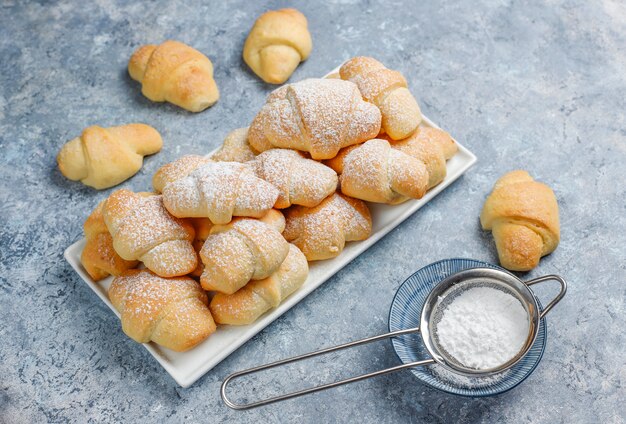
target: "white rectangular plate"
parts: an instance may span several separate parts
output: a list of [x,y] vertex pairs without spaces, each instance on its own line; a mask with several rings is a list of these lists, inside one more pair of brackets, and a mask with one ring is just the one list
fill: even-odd
[[[447,163],[447,175],[444,181],[429,191],[422,199],[409,201],[395,206],[376,204],[369,204],[373,223],[372,235],[366,240],[348,243],[342,253],[335,259],[310,263],[310,272],[304,285],[275,309],[268,312],[252,324],[245,326],[219,326],[217,331],[201,344],[187,352],[175,352],[152,343],[143,344],[146,348],[181,387],[188,387],[239,347],[292,307],[419,209],[467,171],[478,160],[470,151],[457,142],[460,151]],[[112,281],[112,276],[99,282],[94,282],[81,265],[80,256],[86,241],[82,239],[68,247],[64,254],[65,258],[85,282],[119,318],[119,314],[108,299],[108,289]],[[424,117],[424,125],[438,127],[428,119]]]

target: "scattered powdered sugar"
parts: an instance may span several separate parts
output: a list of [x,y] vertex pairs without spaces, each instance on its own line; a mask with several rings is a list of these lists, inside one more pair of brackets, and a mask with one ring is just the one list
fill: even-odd
[[489,376],[473,377],[461,375],[457,373],[450,371],[446,368],[438,364],[429,365],[429,370],[435,375],[442,380],[452,384],[458,387],[469,388],[484,388],[498,383],[506,378],[511,373],[511,369]]
[[444,350],[464,366],[480,370],[496,368],[514,358],[524,346],[529,334],[529,321],[527,312],[519,300],[512,295],[492,287],[475,287],[464,290],[454,298],[450,302],[445,308],[435,330],[439,343]]

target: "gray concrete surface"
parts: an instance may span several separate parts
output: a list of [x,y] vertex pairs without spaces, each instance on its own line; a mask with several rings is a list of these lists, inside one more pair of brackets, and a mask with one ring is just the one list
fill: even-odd
[[[82,236],[82,223],[90,210],[112,190],[98,192],[61,177],[54,160],[60,146],[90,124],[113,125],[139,121],[153,125],[164,135],[164,151],[146,160],[143,170],[121,186],[143,191],[157,167],[185,153],[204,153],[218,145],[229,130],[248,124],[271,89],[247,70],[240,57],[244,39],[255,18],[264,10],[287,5],[282,2],[217,2],[33,1],[1,0],[0,13],[0,423],[63,422],[358,422],[362,423],[465,422],[617,423],[626,421],[626,335],[626,194],[625,190],[626,6],[620,0],[480,1],[293,2],[308,17],[315,47],[309,60],[297,69],[292,80],[319,76],[353,55],[370,55],[403,72],[426,113],[479,156],[479,162],[465,176],[324,285],[188,389],[180,389],[143,348],[123,336],[118,321],[62,259],[62,250]],[[274,359],[385,331],[388,311],[395,290],[411,272],[435,260],[458,256],[497,261],[492,238],[479,229],[478,216],[483,200],[498,175],[522,167],[555,189],[561,209],[562,243],[529,277],[556,272],[570,280],[569,295],[549,316],[547,351],[540,366],[523,385],[498,397],[475,399],[450,396],[425,387],[406,371],[249,412],[233,412],[222,404],[217,389],[228,373]],[[136,46],[169,38],[189,43],[212,58],[222,96],[217,106],[199,114],[189,114],[173,106],[148,102],[126,72],[126,62]],[[309,383],[397,363],[390,344],[385,342],[349,354],[292,368],[288,374],[263,375],[240,388],[258,394],[279,384],[293,386],[306,375]],[[544,298],[555,292],[546,288]]]

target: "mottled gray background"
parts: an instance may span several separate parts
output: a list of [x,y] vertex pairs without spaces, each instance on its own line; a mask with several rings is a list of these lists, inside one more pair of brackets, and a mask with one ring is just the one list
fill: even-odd
[[[144,169],[121,186],[144,191],[158,166],[186,153],[204,153],[218,145],[229,130],[248,124],[270,90],[245,67],[240,59],[243,42],[255,18],[264,10],[287,5],[281,2],[151,2],[142,5],[124,1],[69,2],[0,0],[0,422],[162,422],[167,418],[174,422],[394,422],[622,422],[626,420],[625,290],[626,224],[624,100],[626,96],[626,6],[622,0],[478,1],[294,2],[308,17],[315,48],[309,60],[297,69],[293,80],[322,75],[352,55],[372,55],[405,74],[425,113],[477,154],[479,163],[451,187],[187,390],[180,388],[142,347],[124,337],[117,320],[62,259],[62,250],[82,236],[82,222],[94,206],[112,190],[98,192],[61,177],[54,159],[61,145],[90,125],[115,125],[138,121],[156,126],[166,141],[162,153],[146,159]],[[458,256],[497,261],[491,237],[480,230],[477,218],[484,198],[502,172],[522,167],[555,189],[561,209],[562,243],[529,277],[558,272],[568,279],[571,287],[564,301],[550,314],[547,349],[541,365],[523,385],[498,397],[473,399],[451,396],[425,387],[406,371],[248,412],[233,412],[221,403],[217,389],[228,373],[274,359],[385,331],[389,306],[396,289],[411,272],[435,260]],[[216,106],[200,114],[190,114],[175,107],[148,102],[126,72],[126,62],[136,46],[169,38],[187,42],[212,58],[222,96]],[[389,342],[363,347],[353,353],[292,368],[289,374],[265,375],[240,388],[259,395],[272,384],[285,384],[311,374],[309,383],[398,363]]]

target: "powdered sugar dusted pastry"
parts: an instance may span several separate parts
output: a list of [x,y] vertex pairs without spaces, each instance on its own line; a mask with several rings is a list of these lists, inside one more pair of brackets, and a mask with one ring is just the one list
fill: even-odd
[[153,177],[152,182],[154,189],[157,193],[161,193],[167,184],[187,176],[196,169],[202,165],[203,165],[212,161],[204,156],[194,155],[186,155],[170,163],[164,165],[156,171]]
[[245,325],[254,322],[265,312],[276,307],[287,297],[299,288],[305,281],[308,275],[308,264],[306,258],[296,246],[290,243],[288,255],[278,269],[267,279],[251,281],[242,288],[230,295],[218,293],[214,296],[210,304],[210,308],[214,318],[218,324]]
[[81,255],[81,262],[84,268],[94,281],[98,281],[105,278],[110,275],[119,275],[129,269],[134,268],[138,265],[138,261],[134,260],[128,261],[119,256],[113,247],[113,241],[104,221],[102,213],[105,201],[101,201],[87,219],[83,225],[86,241],[85,246]]
[[239,218],[226,225],[217,225],[212,228],[210,234],[200,252],[200,256],[205,266],[204,272],[201,277],[202,287],[207,290],[213,290],[228,294],[232,294],[248,283],[252,279],[261,279],[266,278],[276,271],[287,255],[289,249],[288,244],[279,232],[270,225],[255,219]]
[[281,87],[270,94],[266,104],[256,116],[249,130],[248,140],[253,148],[261,152],[273,147],[289,148],[309,152],[313,159],[328,159],[334,157],[341,148],[373,138],[380,132],[381,112],[373,105],[363,100],[355,84],[350,82],[336,79],[308,79]]
[[380,203],[397,204],[411,198],[420,199],[425,193],[428,186],[428,173],[423,162],[398,150],[392,149],[388,141],[379,139],[373,139],[354,149],[347,154],[343,162],[343,172],[341,176],[341,190],[343,194],[363,200]]
[[491,230],[495,240],[500,263],[505,268],[515,271],[529,271],[538,265],[540,258],[553,252],[559,244],[560,234],[559,212],[556,196],[550,187],[533,179],[526,171],[517,170],[507,173],[498,179],[491,193],[486,200],[480,216],[480,221],[484,230]]
[[327,198],[319,205],[313,208],[308,208],[301,206],[294,206],[286,211],[286,227],[283,234],[286,240],[296,245],[304,254],[309,261],[327,259],[339,256],[347,241],[364,240],[370,236],[372,224],[370,212],[366,204],[359,200],[336,193]]
[[123,331],[131,338],[140,343],[154,342],[175,351],[186,351],[197,345],[215,331],[216,327],[208,307],[207,295],[196,281],[187,277],[180,277],[168,279],[160,277],[147,270],[131,270],[114,279],[109,289],[109,297],[114,307],[120,312]]
[[173,215],[179,217],[206,217],[216,224],[226,224],[235,216],[262,217],[272,208],[278,197],[278,190],[271,184],[255,176],[254,172],[246,165],[234,162],[211,162],[198,168],[186,177],[169,184],[163,189],[163,201],[168,211]]
[[123,258],[127,260],[141,260],[147,268],[162,277],[170,277],[188,274],[196,268],[197,262],[197,257],[192,245],[194,237],[194,229],[188,222],[176,218],[169,214],[164,206],[160,195],[145,196],[123,189],[114,192],[106,201],[103,213],[105,222],[112,236],[114,249]]
[[442,130],[434,128],[420,126],[415,132],[406,139],[395,141],[390,140],[391,147],[418,159],[424,163],[428,172],[429,178],[428,188],[431,188],[443,181],[446,175],[446,160],[451,158],[459,149],[448,133]]
[[[211,228],[215,225],[207,218],[190,218],[189,220],[195,228],[195,238],[193,244],[195,250],[199,254],[206,240],[210,236]],[[284,232],[285,224],[285,219],[282,213],[275,209],[271,209],[263,217],[259,218],[259,221],[263,222],[273,228],[280,233]],[[197,267],[191,274],[192,276],[200,278],[204,270],[204,265],[200,259]]]
[[271,149],[262,153],[253,161],[248,164],[254,168],[256,175],[279,189],[279,195],[275,207],[281,209],[286,208],[294,204],[311,207],[315,206],[336,190],[338,181],[336,173],[328,167],[316,161],[304,158],[301,154],[293,150],[285,149]]
[[408,89],[406,79],[397,71],[388,69],[381,63],[370,57],[356,57],[343,64],[340,70],[341,78],[356,83],[364,99],[376,105],[382,113],[382,129],[394,140],[405,138],[415,131],[422,118],[418,103]]
[[211,159],[215,161],[224,161],[239,162],[243,163],[254,159],[258,153],[252,148],[248,142],[248,127],[244,128],[241,128],[231,131],[226,137],[220,150],[211,156]]

